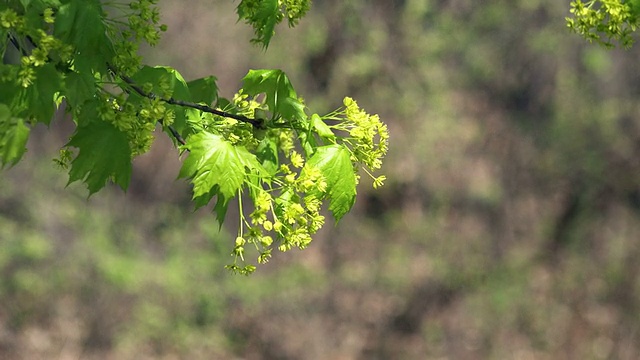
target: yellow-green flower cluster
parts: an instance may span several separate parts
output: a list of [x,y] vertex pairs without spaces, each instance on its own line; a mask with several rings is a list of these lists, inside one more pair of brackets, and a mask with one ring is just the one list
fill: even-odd
[[[252,244],[258,252],[258,263],[266,263],[270,258],[274,245],[281,251],[287,251],[293,248],[305,249],[311,242],[313,235],[324,225],[325,219],[320,213],[322,202],[315,196],[326,191],[327,185],[320,171],[312,167],[307,166],[304,171],[292,171],[288,165],[281,165],[278,178],[284,179],[279,187],[267,190],[261,189],[252,194],[254,210],[246,220],[243,213],[242,202],[240,198],[241,222],[240,229],[232,255],[235,259],[233,264],[226,267],[231,271],[246,274],[245,267],[238,266],[238,259],[245,261],[245,244]],[[304,163],[301,155],[292,150],[291,156],[294,167],[302,168]],[[277,198],[271,195],[278,192]]]
[[[236,145],[244,146],[248,149],[254,149],[259,143],[259,139],[255,136],[253,126],[248,123],[239,121],[235,119],[215,115],[211,117],[209,126],[211,130],[223,136],[227,140]],[[230,104],[225,108],[220,110],[248,117],[252,119],[256,109],[261,109],[262,104],[256,101],[240,90],[232,99]]]
[[[124,30],[119,22],[107,18],[105,21],[113,26],[109,27],[108,31],[113,41],[115,55],[111,63],[118,71],[121,75],[132,76],[140,67],[142,58],[137,54],[142,40],[152,46],[154,46],[159,42],[161,32],[166,31],[167,26],[163,24],[159,24],[160,20],[160,14],[156,5],[158,0],[135,0],[128,4],[126,11],[128,21]],[[112,6],[116,7],[123,4],[113,3]]]
[[[28,36],[36,47],[31,50],[29,54],[25,54],[21,57],[19,69],[15,78],[18,84],[25,88],[30,86],[35,80],[36,72],[35,68],[43,66],[49,62],[51,57],[63,62],[69,61],[73,48],[46,32],[50,30],[51,25],[55,20],[53,16],[53,10],[48,8],[43,11],[42,28],[34,28],[26,23],[25,17],[19,14],[12,9],[5,9],[0,12],[0,34],[13,33],[19,36],[15,37],[15,41],[21,42],[23,38]],[[27,48],[26,44],[20,44]]]
[[278,24],[286,17],[290,27],[294,27],[310,8],[311,0],[277,0],[273,7],[264,4],[267,1],[272,2],[272,0],[241,0],[236,10],[240,20],[244,20],[253,27],[256,37],[251,41],[268,45],[269,41],[273,34],[273,27]]
[[566,18],[567,26],[573,31],[580,34],[589,41],[594,41],[608,47],[614,46],[614,41],[621,43],[623,47],[628,48],[632,45],[634,40],[631,35],[637,28],[638,24],[638,2],[617,0],[589,0],[584,2],[581,0],[576,0],[570,3],[573,18],[569,17]]
[[262,109],[263,105],[262,104],[243,92],[242,89],[237,93],[233,95],[232,102],[235,108],[236,113],[245,116],[249,117],[253,117],[257,109]]
[[158,121],[168,126],[173,122],[175,115],[172,109],[167,108],[166,104],[157,98],[155,99],[143,99],[140,103],[135,105],[125,100],[122,96],[113,98],[111,95],[103,94],[100,98],[98,106],[98,112],[100,119],[110,123],[127,135],[131,152],[134,157],[148,151],[154,139],[153,132]]
[[289,23],[289,26],[295,26],[299,21],[308,11],[310,9],[311,1],[309,0],[284,0],[281,2],[282,6],[282,11],[285,13]]
[[345,106],[343,110],[330,114],[325,118],[338,122],[330,128],[348,133],[349,135],[341,139],[350,149],[353,161],[365,165],[365,170],[374,180],[373,186],[376,188],[382,185],[386,178],[383,176],[375,177],[370,173],[381,168],[382,161],[388,150],[389,133],[386,124],[382,123],[378,115],[371,115],[367,113],[359,107],[356,101],[349,97],[346,97],[343,102]]
[[386,124],[382,123],[378,115],[369,115],[363,110],[359,108],[357,102],[351,98],[347,97],[344,99],[346,123],[349,133],[352,139],[353,151],[356,158],[372,170],[376,170],[380,168],[382,164],[382,159],[386,154],[388,150],[388,130]]
[[158,8],[155,5],[158,0],[138,0],[130,3],[129,6],[133,13],[128,18],[130,31],[132,31],[136,40],[140,39],[144,39],[148,44],[152,46],[156,45],[160,38],[160,32],[166,30],[166,25],[159,25],[160,15]]
[[12,9],[6,9],[0,12],[0,27],[7,29],[14,29],[21,28],[24,24],[24,18],[17,13],[17,12]]

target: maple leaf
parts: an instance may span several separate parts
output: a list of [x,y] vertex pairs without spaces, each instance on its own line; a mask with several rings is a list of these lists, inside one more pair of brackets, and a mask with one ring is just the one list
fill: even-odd
[[266,95],[266,103],[270,111],[275,115],[280,115],[289,120],[295,120],[304,121],[307,117],[304,110],[305,106],[300,100],[289,79],[285,73],[281,70],[273,69],[267,70],[250,70],[243,79],[243,89],[248,95],[253,96],[263,93]]
[[327,189],[324,195],[329,198],[330,202],[329,208],[337,222],[349,211],[355,202],[356,194],[356,180],[353,165],[350,159],[350,152],[344,145],[332,144],[334,145],[322,146],[317,148],[315,153],[308,161],[304,168],[315,167],[319,169],[325,178],[327,185]]
[[178,177],[190,179],[193,185],[193,198],[198,206],[206,205],[214,196],[218,196],[218,201],[214,209],[220,222],[226,212],[228,199],[235,197],[238,193],[249,174],[258,172],[263,176],[268,176],[268,172],[264,169],[255,156],[242,146],[237,146],[226,140],[220,135],[207,132],[200,132],[189,137],[184,147],[190,151],[189,155],[184,161]]
[[87,185],[90,195],[98,191],[105,186],[106,182],[110,179],[124,190],[128,187],[131,175],[131,152],[126,134],[122,132],[112,125],[103,121],[90,121],[77,128],[67,146],[79,148],[78,154],[71,164],[68,185],[80,179]]
[[73,45],[76,55],[74,65],[76,69],[85,69],[83,72],[94,67],[95,63],[101,65],[95,69],[102,73],[107,73],[106,60],[112,59],[115,54],[112,44],[106,33],[106,27],[104,23],[104,14],[100,0],[71,0],[65,2],[59,8],[55,18],[54,35],[62,41]]
[[24,120],[19,118],[13,117],[11,112],[8,106],[4,104],[0,104],[0,164],[3,166],[7,164],[15,165],[19,161],[26,150],[26,144],[29,136],[30,130],[24,123]]

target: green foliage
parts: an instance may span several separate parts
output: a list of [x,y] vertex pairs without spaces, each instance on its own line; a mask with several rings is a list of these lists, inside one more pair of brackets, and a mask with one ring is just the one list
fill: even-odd
[[245,147],[233,145],[230,141],[225,140],[221,135],[205,132],[200,132],[189,138],[188,148],[190,153],[181,170],[179,176],[191,179],[194,185],[193,190],[194,200],[197,206],[204,206],[216,195],[222,206],[215,208],[218,212],[218,220],[222,222],[228,203],[228,199],[235,197],[241,189],[245,181],[251,182],[250,175],[264,171],[254,155],[247,151]]
[[2,164],[15,164],[20,160],[26,149],[26,144],[29,134],[29,128],[24,123],[23,119],[12,117],[8,106],[4,104],[0,104],[0,133],[3,137],[0,137],[0,155]]
[[[158,124],[183,152],[184,163],[178,177],[188,179],[193,184],[193,201],[198,208],[216,199],[214,210],[221,226],[232,198],[236,198],[240,207],[238,233],[232,254],[236,260],[228,269],[245,274],[255,271],[255,266],[245,262],[245,244],[253,244],[259,264],[267,262],[275,246],[281,251],[308,246],[314,233],[325,223],[320,213],[324,200],[336,220],[341,219],[354,205],[360,168],[373,177],[387,151],[388,132],[377,116],[368,115],[350,98],[345,99],[343,108],[322,116],[310,113],[285,73],[280,70],[250,70],[243,80],[243,87],[230,99],[219,98],[215,77],[211,76],[187,82],[177,70],[169,67],[143,65],[137,51],[142,43],[155,45],[166,26],[160,24],[160,14],[155,0],[103,3],[97,0],[39,0],[23,1],[13,0],[0,3],[0,56],[11,52],[18,61],[3,63],[0,68],[0,159],[3,165],[18,163],[24,153],[30,127],[38,123],[49,124],[55,111],[64,103],[64,110],[72,115],[77,129],[55,162],[69,172],[69,182],[82,181],[93,195],[111,181],[126,190],[129,183],[133,158],[150,150]],[[309,0],[243,0],[237,6],[238,17],[255,28],[255,42],[267,48],[278,23],[286,18],[291,27],[309,10]],[[380,186],[384,180],[383,176],[374,179],[374,187]],[[247,196],[251,205],[243,204]]]
[[245,21],[254,28],[255,38],[251,41],[262,44],[264,48],[268,47],[270,41],[274,33],[275,26],[281,22],[286,17],[290,26],[295,26],[298,22],[306,13],[309,9],[311,4],[311,0],[242,0],[238,6],[237,11],[239,18]]
[[636,31],[640,22],[640,1],[636,0],[589,0],[585,2],[578,0],[571,2],[571,12],[575,18],[566,18],[568,27],[573,31],[580,34],[591,42],[594,41],[605,46],[610,47],[614,46],[614,41],[620,43],[623,47],[627,48],[631,47],[634,41],[631,34]]
[[78,153],[71,163],[71,168],[69,172],[69,183],[79,180],[85,182],[91,195],[105,186],[107,180],[111,179],[123,189],[127,188],[131,173],[131,156],[126,135],[111,124],[103,121],[97,121],[81,125],[66,146],[78,148]]
[[335,218],[339,219],[350,210],[355,201],[355,197],[356,177],[353,173],[349,150],[343,145],[334,144],[318,148],[306,165],[305,169],[312,173],[315,168],[320,170],[327,183],[326,195],[330,200],[329,210],[331,210]]

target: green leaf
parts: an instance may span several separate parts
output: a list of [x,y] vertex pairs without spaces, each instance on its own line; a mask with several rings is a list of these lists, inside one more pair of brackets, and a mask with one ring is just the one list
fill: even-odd
[[27,90],[31,106],[29,110],[30,114],[34,116],[37,121],[48,125],[52,119],[55,111],[57,107],[55,103],[55,95],[62,91],[62,81],[60,75],[53,64],[49,63],[36,69],[36,77],[34,82]]
[[34,119],[39,122],[49,125],[57,106],[55,100],[55,95],[62,91],[62,80],[60,75],[53,64],[49,63],[42,66],[34,68],[34,74],[35,78],[32,84],[26,88],[18,85],[16,81],[8,81],[12,77],[16,75],[17,67],[13,65],[0,64],[0,72],[10,76],[4,79],[0,79],[0,98],[2,102],[9,106],[13,115],[19,117],[30,120]]
[[276,111],[280,113],[285,119],[303,121],[307,119],[305,112],[305,106],[296,95],[296,97],[278,97],[278,101],[276,104]]
[[0,42],[0,56],[4,59],[7,46],[8,42],[8,31],[5,29],[0,29],[0,40],[1,38]]
[[112,59],[114,55],[113,45],[106,34],[106,29],[104,22],[102,6],[99,0],[71,0],[59,7],[55,19],[53,35],[66,43],[72,44],[75,48],[76,55],[74,60],[76,68],[89,68],[102,74],[106,74],[107,68],[106,63]]
[[222,227],[228,208],[228,199],[226,199],[223,195],[219,194],[218,195],[216,204],[214,208],[214,212],[216,213],[216,218],[218,222],[220,228]]
[[309,157],[313,155],[318,145],[315,138],[311,133],[310,131],[306,132],[301,132],[298,134],[298,138],[306,156]]
[[325,178],[327,185],[327,190],[325,196],[329,197],[330,203],[329,209],[337,222],[351,209],[355,202],[356,196],[356,177],[354,171],[353,165],[350,159],[350,152],[345,146],[337,144],[332,145],[318,147],[315,153],[306,163],[305,168],[312,166],[318,168]]
[[243,78],[243,91],[252,97],[263,92],[266,96],[266,104],[275,117],[279,115],[289,120],[296,121],[304,121],[307,117],[305,113],[305,106],[299,99],[291,83],[287,76],[283,71],[275,69],[267,70],[250,70],[247,75]]
[[65,83],[65,97],[68,103],[73,107],[79,106],[88,100],[92,99],[96,91],[96,86],[94,77],[88,72],[78,73],[73,71],[66,74]]
[[[14,116],[26,118],[28,116],[27,112],[30,107],[26,89],[19,85],[18,85],[16,81],[11,81],[11,76],[6,79],[0,79],[0,100],[8,106]],[[0,72],[6,70],[9,74],[18,66],[0,64]]]
[[275,26],[278,22],[279,11],[278,6],[279,0],[262,0],[255,17],[260,25],[261,25],[258,31],[259,41],[263,44],[265,48],[269,45],[271,39],[275,31]]
[[[156,96],[164,97],[164,92],[168,90],[170,92],[173,99],[187,101],[192,101],[190,92],[186,82],[180,73],[173,68],[160,66],[156,67],[144,66],[140,71],[135,74],[132,78],[138,86],[143,87],[147,84],[152,84],[151,91]],[[175,118],[172,127],[179,132],[182,137],[187,137],[191,132],[191,128],[187,126],[186,118],[191,109],[186,109],[181,106],[176,106],[166,105],[173,110],[175,114]],[[138,94],[132,93],[132,99],[139,98]],[[163,83],[168,88],[162,89]]]
[[256,1],[242,0],[238,6],[237,11],[239,18],[245,20],[253,26],[256,37],[251,41],[261,43],[264,48],[268,47],[270,41],[274,33],[275,26],[280,22],[283,17],[279,9],[279,0],[264,0]]
[[335,135],[331,129],[322,119],[319,115],[313,114],[311,118],[311,125],[318,135],[323,138],[332,140],[335,139]]
[[278,151],[278,147],[276,142],[272,139],[266,136],[259,144],[256,152],[258,160],[262,165],[265,170],[271,175],[274,175],[278,170],[279,166]]
[[210,76],[194,80],[187,83],[188,88],[192,98],[192,101],[198,103],[204,103],[209,106],[217,100],[218,92],[218,88],[216,82],[217,78],[213,76]]
[[209,202],[214,196],[218,195],[218,203],[215,208],[220,210],[218,214],[226,212],[226,204],[227,200],[237,195],[248,175],[256,172],[264,176],[266,173],[254,155],[243,147],[234,145],[219,135],[206,132],[200,132],[189,137],[185,146],[190,152],[184,162],[179,174],[179,178],[189,178],[193,185],[193,197],[198,207]]
[[[86,184],[91,195],[104,187],[107,181],[111,180],[125,190],[127,189],[131,175],[131,152],[126,134],[120,131],[111,124],[98,120],[89,121],[84,118],[83,125],[79,126],[66,146],[71,146],[79,149],[78,154],[71,164],[68,185],[80,179]],[[90,107],[90,103],[85,106]]]
[[23,119],[13,117],[9,108],[6,104],[0,104],[0,160],[3,167],[8,164],[12,166],[19,162],[26,150],[26,144],[29,136],[30,130],[24,123]]

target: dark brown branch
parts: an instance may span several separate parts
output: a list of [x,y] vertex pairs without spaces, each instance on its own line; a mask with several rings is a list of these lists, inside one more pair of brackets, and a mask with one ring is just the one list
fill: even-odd
[[[186,142],[179,133],[173,126],[169,126],[167,127],[176,141],[182,145],[186,145]],[[163,125],[164,126],[161,121],[160,120],[161,125]]]
[[[169,131],[173,137],[178,143],[182,145],[186,145],[186,141],[184,139],[180,134],[173,126],[169,125],[170,126],[166,126]],[[108,70],[110,73],[112,77],[118,77],[122,78],[122,76],[119,76],[116,72],[114,68],[109,64],[107,64]],[[161,125],[165,126],[162,120],[162,119],[157,122]],[[130,94],[130,91],[126,89],[122,89],[128,94]],[[131,83],[129,83],[130,87],[134,88],[133,87]],[[137,89],[136,92],[138,92]]]
[[[108,69],[112,76],[120,78],[128,84],[130,88],[140,95],[148,98],[152,100],[158,98],[162,101],[169,104],[174,105],[192,108],[205,112],[212,113],[212,114],[233,119],[250,124],[257,129],[265,129],[264,120],[262,119],[253,119],[242,115],[225,112],[205,105],[179,100],[172,98],[160,98],[153,93],[147,93],[129,77],[117,73],[111,64],[107,64]],[[167,126],[170,132],[177,142],[182,145],[186,145],[186,142],[175,128],[171,126]],[[20,51],[23,56],[27,56],[28,54],[26,50],[22,47],[14,36],[10,34],[9,39],[16,49]],[[28,41],[35,47],[37,46],[31,37],[27,37]],[[52,61],[50,57],[47,60]],[[163,127],[162,121],[159,121]]]
[[145,92],[140,86],[136,84],[134,80],[124,75],[118,75],[124,81],[136,92],[142,96],[153,100],[157,98],[166,103],[174,105],[192,108],[205,112],[220,116],[234,119],[243,122],[251,124],[254,127],[258,129],[265,129],[264,120],[262,119],[253,119],[242,115],[225,112],[205,105],[179,100],[172,98],[162,98],[152,93]]

